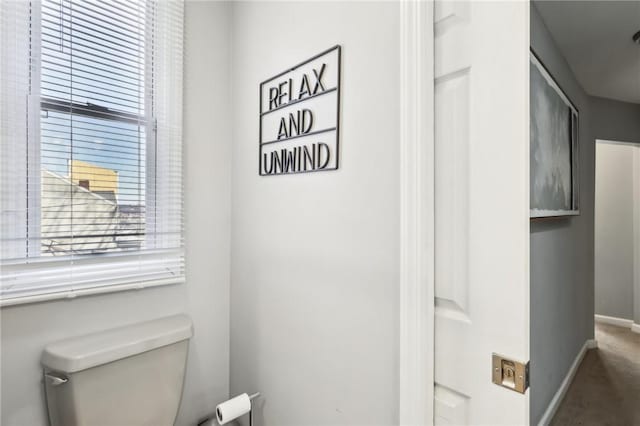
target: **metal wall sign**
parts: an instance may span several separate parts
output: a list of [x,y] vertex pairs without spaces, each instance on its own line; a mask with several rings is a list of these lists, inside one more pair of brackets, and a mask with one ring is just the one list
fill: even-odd
[[314,172],[338,169],[339,163],[340,78],[341,50],[339,44],[265,81],[260,84],[259,174],[263,176]]

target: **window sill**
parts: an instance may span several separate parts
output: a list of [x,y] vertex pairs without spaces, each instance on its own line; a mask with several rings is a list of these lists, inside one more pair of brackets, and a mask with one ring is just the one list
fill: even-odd
[[176,277],[161,279],[139,283],[101,286],[97,287],[74,290],[67,290],[43,294],[20,296],[11,298],[7,298],[0,300],[0,308],[29,304],[68,299],[74,299],[80,297],[112,293],[124,291],[139,290],[150,288],[177,284],[181,284],[185,282],[185,276]]

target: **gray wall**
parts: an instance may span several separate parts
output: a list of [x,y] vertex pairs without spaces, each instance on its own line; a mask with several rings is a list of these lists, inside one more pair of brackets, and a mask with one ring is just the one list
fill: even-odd
[[[388,2],[301,2],[237,2],[234,6],[233,32],[234,98],[234,127],[232,205],[231,393],[261,391],[264,396],[257,423],[264,426],[341,425],[377,425],[398,423],[398,398],[399,162],[398,141],[399,135],[399,4]],[[341,168],[337,171],[284,176],[258,177],[258,83],[336,44],[343,46]]]
[[594,287],[593,283],[594,235],[594,162],[595,157],[594,140],[589,128],[590,112],[589,98],[579,85],[532,3],[531,18],[531,46],[568,96],[576,105],[580,113],[579,137],[580,141],[580,216],[576,217],[531,222],[530,251],[531,255],[530,278],[531,304],[530,308],[531,370],[531,393],[530,410],[531,424],[537,424],[584,343],[594,335]]
[[186,7],[184,153],[185,188],[186,264],[187,284],[173,286],[5,308],[1,309],[1,364],[2,370],[1,425],[39,426],[47,424],[39,361],[42,349],[47,343],[72,336],[182,312],[188,313],[194,321],[195,338],[191,341],[184,394],[177,425],[192,425],[203,415],[213,412],[216,403],[228,397],[229,358],[229,255],[230,223],[230,134],[228,105],[230,100],[229,80],[229,4],[217,2],[204,3],[188,3]]
[[636,326],[640,327],[640,145],[637,145],[635,151],[634,174],[634,181],[635,189],[633,198],[634,200],[634,214],[635,218],[634,223],[634,234],[635,238],[634,251],[635,255],[634,266],[634,322]]
[[635,237],[634,232],[634,194],[639,183],[634,182],[634,152],[640,148],[632,145],[598,142],[596,149],[596,193],[595,216],[595,314],[633,320],[634,278]]
[[596,139],[612,140],[622,142],[640,143],[640,105],[595,97],[590,97],[589,102],[590,103],[592,136]]
[[531,9],[531,46],[559,84],[580,111],[579,147],[580,163],[580,216],[571,218],[532,221],[530,247],[531,256],[530,283],[531,298],[530,315],[531,339],[531,424],[537,424],[560,385],[584,342],[594,336],[594,250],[595,172],[595,139],[635,141],[640,134],[640,106],[616,101],[589,96],[579,84],[532,2]]

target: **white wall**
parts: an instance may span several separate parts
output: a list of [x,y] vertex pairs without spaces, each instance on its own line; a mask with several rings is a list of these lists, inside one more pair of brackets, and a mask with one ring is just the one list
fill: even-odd
[[596,148],[596,188],[595,223],[595,313],[625,319],[633,319],[634,303],[634,264],[635,250],[635,236],[634,231],[640,224],[635,224],[634,196],[640,183],[635,181],[638,172],[634,170],[635,156],[640,147],[629,144],[610,143],[599,141]]
[[194,424],[198,419],[214,410],[216,403],[228,397],[229,333],[230,150],[229,101],[229,37],[230,5],[222,2],[187,3],[185,22],[185,90],[184,141],[186,256],[187,284],[159,288],[4,308],[1,312],[1,366],[2,370],[1,415],[2,426],[38,426],[47,424],[39,360],[42,349],[49,342],[94,331],[182,312],[188,313],[194,321],[195,338],[191,341],[185,389],[177,425]]
[[[261,391],[264,397],[257,424],[269,426],[398,424],[398,416],[399,150],[399,4],[388,2],[236,2],[233,21],[234,127],[232,202],[231,393]],[[341,164],[339,171],[283,176],[258,177],[258,83],[338,43],[343,46]]]

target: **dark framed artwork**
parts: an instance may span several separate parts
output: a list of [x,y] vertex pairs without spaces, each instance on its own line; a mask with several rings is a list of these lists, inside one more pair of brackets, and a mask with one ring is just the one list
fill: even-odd
[[530,218],[557,217],[579,215],[579,185],[578,126],[579,114],[578,110],[533,51],[531,51],[530,58]]

